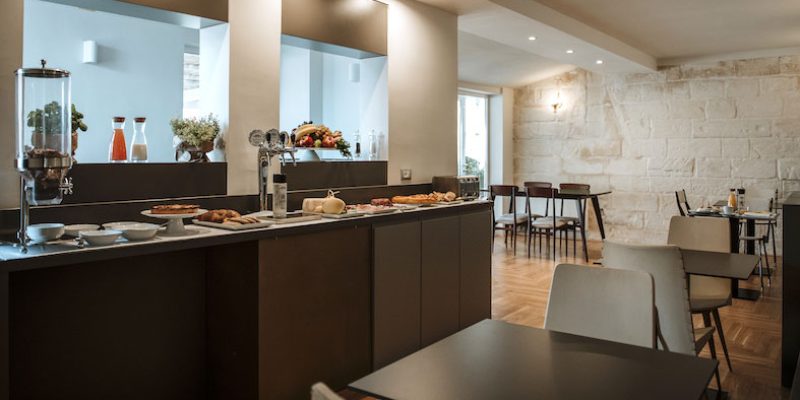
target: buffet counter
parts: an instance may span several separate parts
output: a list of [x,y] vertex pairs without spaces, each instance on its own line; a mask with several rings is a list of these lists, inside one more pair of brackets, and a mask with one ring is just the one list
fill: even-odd
[[236,232],[198,226],[193,235],[81,248],[73,241],[31,247],[27,255],[7,246],[0,255],[0,400],[20,398],[226,398],[307,398],[310,384],[322,380],[336,388],[485,318],[491,318],[491,202],[475,201],[343,219],[324,219]]

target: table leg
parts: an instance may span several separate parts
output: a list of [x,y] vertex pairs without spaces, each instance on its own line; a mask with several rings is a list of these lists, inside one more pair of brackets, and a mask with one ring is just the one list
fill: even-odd
[[732,253],[740,253],[739,227],[739,218],[728,218],[730,225],[730,247]]
[[[746,221],[746,232],[747,236],[755,236],[755,220],[748,218]],[[755,254],[755,241],[747,241],[746,250],[746,254]]]
[[605,240],[605,234],[601,211],[598,196],[591,196],[591,199],[598,226],[601,235],[601,239]]
[[761,294],[760,290],[747,289],[739,287],[739,280],[735,279],[731,279],[732,298],[753,301],[757,301]]
[[[586,237],[586,221],[584,208],[580,199],[577,199],[576,202],[577,210],[580,221],[582,243],[582,247],[585,261],[589,262]],[[601,235],[604,239],[604,234],[602,226],[602,221],[598,218],[599,227],[600,226]],[[595,212],[596,212],[599,218],[598,208],[595,208]],[[593,198],[596,199],[596,197]],[[599,202],[598,205],[599,208]]]

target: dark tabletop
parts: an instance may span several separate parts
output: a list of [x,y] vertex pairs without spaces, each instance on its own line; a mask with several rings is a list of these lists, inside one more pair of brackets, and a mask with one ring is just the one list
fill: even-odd
[[350,384],[350,388],[378,398],[423,400],[514,399],[698,399],[709,382],[717,363],[713,360],[505,323],[500,321],[485,320],[402,359]]
[[758,256],[746,254],[714,252],[687,250],[682,249],[684,268],[688,274],[747,280],[758,262]]

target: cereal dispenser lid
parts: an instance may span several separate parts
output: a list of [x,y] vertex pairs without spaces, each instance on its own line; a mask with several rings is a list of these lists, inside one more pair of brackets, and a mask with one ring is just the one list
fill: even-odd
[[70,76],[70,72],[65,70],[60,69],[46,68],[46,60],[42,59],[41,62],[41,68],[20,68],[14,73],[18,76],[38,78],[62,78]]

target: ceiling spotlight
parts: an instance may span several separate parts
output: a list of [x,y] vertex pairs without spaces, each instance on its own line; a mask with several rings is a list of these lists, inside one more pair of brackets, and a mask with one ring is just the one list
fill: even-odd
[[575,52],[573,51],[575,50],[570,49],[566,50],[566,53],[568,54],[572,54]]
[[536,39],[536,37],[534,36],[529,36],[528,39],[530,41],[535,41]]
[[600,65],[604,63],[603,60],[598,60],[600,59],[596,60],[596,64]]

